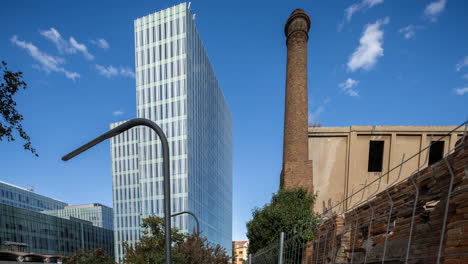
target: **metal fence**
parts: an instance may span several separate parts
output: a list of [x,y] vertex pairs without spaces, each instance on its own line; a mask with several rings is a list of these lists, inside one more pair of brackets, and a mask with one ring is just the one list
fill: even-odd
[[[305,228],[295,228],[313,233],[313,239],[303,232],[292,234],[283,233],[268,246],[249,256],[248,264],[271,264],[374,263],[468,263],[468,171],[467,167],[468,137],[468,121],[465,122],[452,131],[443,136],[431,137],[427,146],[407,159],[403,154],[402,162],[360,188],[322,214],[318,225],[310,231]],[[461,135],[454,148],[449,150],[440,161],[428,167],[429,150],[434,143],[450,136],[454,132]],[[410,175],[401,175],[402,170],[413,159],[424,160]],[[390,174],[397,175],[391,183],[385,185],[382,180]]]

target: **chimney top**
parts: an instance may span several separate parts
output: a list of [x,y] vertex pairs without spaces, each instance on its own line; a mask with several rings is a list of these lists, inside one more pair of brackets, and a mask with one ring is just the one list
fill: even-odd
[[[292,33],[299,30],[304,31],[305,31],[307,34],[310,28],[311,24],[310,16],[302,9],[298,8],[292,12],[287,21],[285,25],[285,34],[287,38],[291,33]],[[298,21],[298,25],[294,25],[290,29],[290,25],[297,19],[301,19],[300,18],[304,21],[302,23]]]

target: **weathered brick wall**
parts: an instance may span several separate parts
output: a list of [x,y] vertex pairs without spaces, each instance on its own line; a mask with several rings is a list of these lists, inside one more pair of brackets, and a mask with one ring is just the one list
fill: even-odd
[[304,10],[296,9],[290,16],[287,21],[285,27],[287,51],[286,86],[283,153],[283,166],[281,176],[281,187],[287,189],[302,187],[313,193],[312,170],[312,161],[309,160],[308,141],[308,98],[307,75],[307,53],[308,33],[311,25],[310,18]]
[[[428,167],[402,182],[387,189],[368,202],[340,216],[333,216],[320,225],[316,232],[316,239],[307,250],[307,258],[302,263],[382,263],[385,253],[385,263],[404,263],[408,255],[408,263],[437,263],[440,242],[442,242],[440,263],[453,264],[468,263],[468,137],[459,148],[446,158]],[[451,177],[451,170],[455,177]],[[447,197],[449,201],[447,210]]]

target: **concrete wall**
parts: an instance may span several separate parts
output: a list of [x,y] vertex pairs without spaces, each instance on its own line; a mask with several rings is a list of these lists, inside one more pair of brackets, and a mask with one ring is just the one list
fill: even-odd
[[[455,126],[353,126],[349,127],[309,127],[309,158],[313,163],[313,182],[314,190],[318,195],[315,211],[322,213],[324,206],[329,208],[330,201],[333,207],[345,198],[363,187],[365,183],[372,182],[402,162],[403,155],[407,159],[419,152],[430,144],[431,136],[434,141],[456,128]],[[400,169],[390,172],[364,191],[353,196],[335,210],[341,211],[350,207],[394,182],[405,177],[409,175],[421,166],[426,167],[428,150],[411,159]],[[369,144],[370,140],[384,140],[383,172],[368,172]],[[445,142],[445,153],[454,147],[456,140],[462,136],[464,128],[460,128],[455,132],[440,140]]]

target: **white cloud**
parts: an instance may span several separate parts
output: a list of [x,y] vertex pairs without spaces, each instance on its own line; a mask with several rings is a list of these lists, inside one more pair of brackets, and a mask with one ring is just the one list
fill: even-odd
[[68,78],[74,80],[80,77],[79,73],[74,72],[70,72],[65,69],[61,66],[65,61],[63,58],[50,55],[41,51],[33,44],[29,42],[19,40],[16,35],[9,40],[14,44],[28,51],[29,55],[33,58],[40,63],[39,68],[47,72],[60,72],[64,74]]
[[319,119],[320,115],[324,112],[325,108],[325,105],[332,101],[331,100],[329,97],[325,98],[321,105],[319,105],[315,111],[311,113],[308,114],[309,125],[313,125],[314,124],[319,123]]
[[359,81],[354,80],[350,78],[349,78],[344,82],[339,84],[339,86],[345,90],[348,89],[356,87],[359,83]]
[[117,110],[113,112],[113,115],[116,116],[120,116],[124,114],[124,112],[119,110]]
[[422,28],[421,26],[409,25],[408,26],[400,29],[399,31],[406,39],[410,39],[414,37],[417,30]]
[[361,2],[354,4],[345,9],[345,14],[347,21],[350,21],[352,17],[355,13],[364,9],[367,9],[384,2],[384,0],[362,0]]
[[354,88],[359,84],[359,81],[354,80],[350,78],[347,79],[347,80],[342,83],[339,84],[339,85],[346,94],[353,97],[358,97],[359,95],[358,91]]
[[465,74],[461,77],[464,79],[468,80],[468,72],[467,74]]
[[120,75],[126,77],[134,78],[135,74],[130,68],[126,67],[121,67],[117,68],[111,65],[107,66],[108,67],[104,66],[97,64],[96,63],[96,68],[98,71],[98,73],[108,78],[112,78],[117,76]]
[[463,87],[465,88],[457,88],[455,89],[455,93],[458,95],[465,95],[463,94],[468,93],[468,87]]
[[93,60],[94,58],[94,56],[88,52],[87,47],[83,44],[79,43],[72,37],[70,37],[70,44],[72,48],[82,53],[85,58],[89,60]]
[[131,78],[135,78],[135,72],[133,72],[133,70],[127,67],[121,67],[120,70],[120,74],[123,76],[129,77]]
[[76,52],[81,52],[85,58],[89,60],[93,60],[94,56],[88,52],[87,47],[83,44],[79,43],[74,37],[70,37],[68,42],[65,40],[58,31],[54,28],[50,28],[49,30],[41,31],[40,30],[40,34],[46,38],[54,43],[60,53],[73,54],[78,53]]
[[443,11],[445,8],[447,1],[448,0],[438,0],[431,3],[425,8],[424,13],[432,22],[436,22],[438,17]]
[[96,64],[96,68],[100,74],[108,78],[111,78],[117,76],[119,73],[116,67],[110,66],[106,67],[101,65]]
[[100,48],[104,49],[108,49],[110,46],[108,42],[105,39],[99,38],[95,40],[91,40],[91,44],[92,43]]
[[360,68],[365,70],[369,70],[374,67],[377,62],[378,58],[384,56],[383,41],[384,31],[379,27],[390,22],[388,16],[385,19],[376,21],[374,24],[370,24],[366,25],[363,33],[360,39],[360,45],[354,52],[349,59],[347,65],[349,70],[354,71]]
[[456,65],[456,70],[459,71],[465,67],[468,66],[468,56],[465,57],[465,58]]
[[40,34],[46,38],[47,39],[53,42],[61,54],[62,53],[73,53],[73,51],[69,46],[68,42],[62,38],[62,37],[58,31],[54,28],[50,28],[50,30],[40,31]]
[[309,121],[309,125],[312,125],[318,122],[319,122],[319,117],[321,114],[325,109],[326,108],[322,105],[321,105],[317,107],[317,109],[313,112],[308,114],[310,115],[308,117]]

